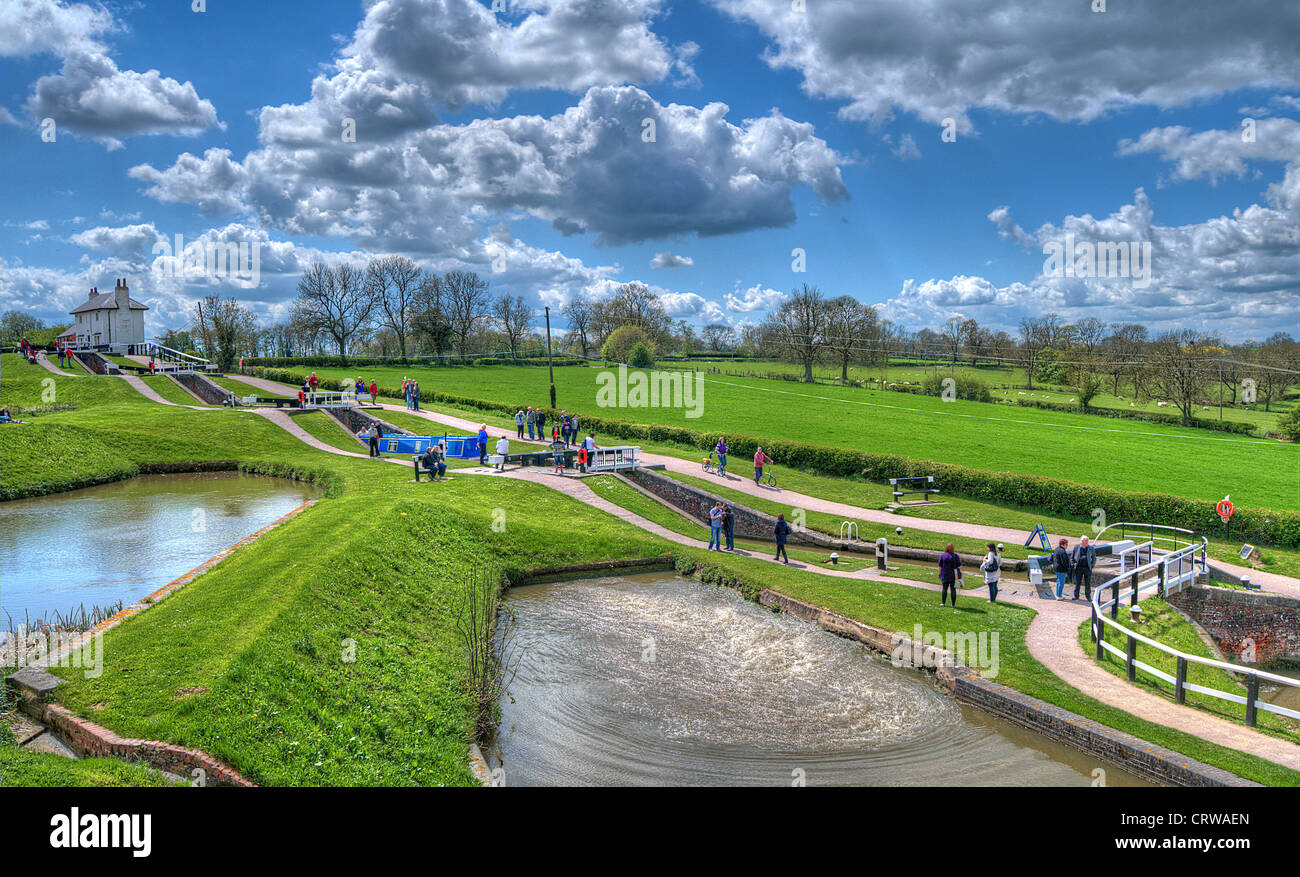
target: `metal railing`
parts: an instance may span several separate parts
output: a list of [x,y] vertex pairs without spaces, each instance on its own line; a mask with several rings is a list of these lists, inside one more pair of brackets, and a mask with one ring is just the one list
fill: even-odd
[[[1180,590],[1195,581],[1199,564],[1201,573],[1206,572],[1205,552],[1208,541],[1202,537],[1199,543],[1192,542],[1137,567],[1123,571],[1095,588],[1092,599],[1091,635],[1096,644],[1096,658],[1101,661],[1107,651],[1124,660],[1128,682],[1134,682],[1139,669],[1156,678],[1173,684],[1176,703],[1185,704],[1188,691],[1244,705],[1246,725],[1253,727],[1257,725],[1257,710],[1262,710],[1300,720],[1300,711],[1258,700],[1261,681],[1276,685],[1294,687],[1300,685],[1300,681],[1264,671],[1185,653],[1135,632],[1117,621],[1122,588],[1127,590],[1131,607],[1136,607],[1142,592],[1156,588],[1161,597]],[[1188,665],[1193,663],[1247,676],[1245,696],[1192,683],[1187,680]],[[1139,642],[1176,659],[1176,674],[1172,675],[1138,659],[1137,649]],[[1109,625],[1126,638],[1126,647],[1123,651],[1105,640],[1105,629]],[[1113,596],[1103,603],[1102,596],[1109,589]],[[1197,551],[1201,552],[1201,560],[1196,559]],[[1144,582],[1143,577],[1155,574]],[[1134,546],[1134,552],[1144,546]]]
[[1112,537],[1111,541],[1121,541],[1136,537],[1144,537],[1150,543],[1163,551],[1174,551],[1192,545],[1204,548],[1205,541],[1193,531],[1168,525],[1128,522],[1118,522],[1107,525],[1097,532],[1094,541],[1101,542],[1104,533],[1116,528],[1120,529],[1118,539]]
[[[842,542],[851,540],[856,541],[860,539],[857,521],[851,521],[847,520],[842,522],[840,529],[840,539]],[[846,530],[847,532],[847,540],[846,537]]]
[[637,468],[640,462],[635,458],[640,450],[640,446],[614,446],[603,448],[595,448],[587,465],[587,471],[615,471],[621,469]]

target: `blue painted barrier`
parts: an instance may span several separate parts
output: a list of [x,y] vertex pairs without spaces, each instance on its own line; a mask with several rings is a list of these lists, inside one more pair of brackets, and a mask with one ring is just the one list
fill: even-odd
[[447,458],[475,459],[479,456],[477,438],[461,436],[419,436],[400,434],[402,435],[387,435],[380,439],[380,451],[384,453],[394,453],[416,455],[423,454],[429,447],[440,443],[444,444]]

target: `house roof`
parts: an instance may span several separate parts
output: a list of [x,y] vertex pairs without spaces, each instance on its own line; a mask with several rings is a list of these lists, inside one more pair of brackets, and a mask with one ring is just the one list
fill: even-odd
[[58,335],[57,338],[72,337],[77,334],[75,325],[64,332]]
[[[117,309],[115,294],[111,292],[98,294],[72,310],[69,314],[74,314],[103,309]],[[147,310],[149,308],[133,299],[129,299],[129,309]]]

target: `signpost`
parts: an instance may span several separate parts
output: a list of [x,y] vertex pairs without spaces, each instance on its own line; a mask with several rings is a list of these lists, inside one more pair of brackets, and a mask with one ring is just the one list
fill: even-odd
[[1051,548],[1043,525],[1039,524],[1029,534],[1024,543],[1024,547],[1028,547],[1033,541],[1037,537],[1040,543],[1042,550],[1050,552]]

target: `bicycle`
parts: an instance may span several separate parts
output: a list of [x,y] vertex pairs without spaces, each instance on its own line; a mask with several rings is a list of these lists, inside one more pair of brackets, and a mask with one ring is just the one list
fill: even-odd
[[767,485],[772,488],[776,488],[777,484],[777,481],[773,472],[769,469],[765,468],[763,472],[757,480],[758,483]]
[[717,468],[712,455],[702,459],[702,468],[705,474],[717,474]]

